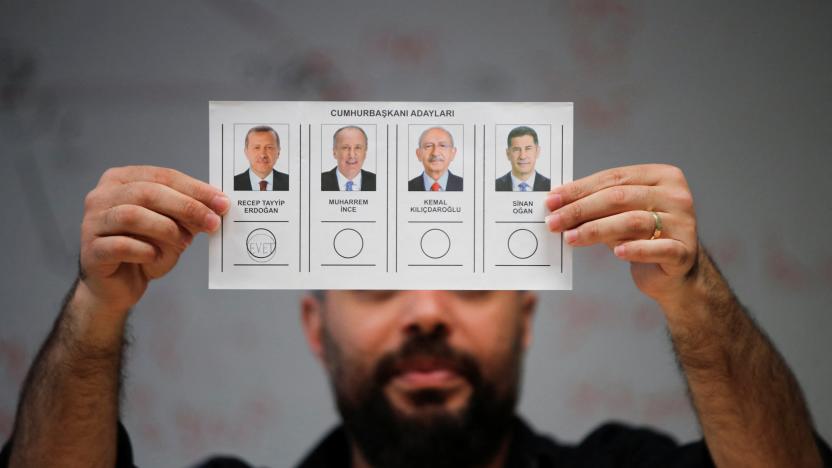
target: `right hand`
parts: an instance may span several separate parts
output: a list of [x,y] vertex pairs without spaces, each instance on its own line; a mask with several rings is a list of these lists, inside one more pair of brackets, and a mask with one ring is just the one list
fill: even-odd
[[112,310],[126,311],[140,299],[150,280],[162,277],[174,267],[180,256],[198,232],[213,232],[219,228],[221,221],[219,216],[227,212],[230,205],[228,198],[217,188],[172,169],[144,166],[130,166],[107,170],[85,200],[85,213],[81,228],[80,280],[79,287],[86,287],[98,304]]

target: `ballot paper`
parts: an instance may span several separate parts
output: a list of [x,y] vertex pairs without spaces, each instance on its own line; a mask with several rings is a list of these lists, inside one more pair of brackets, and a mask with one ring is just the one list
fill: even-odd
[[211,289],[356,289],[563,290],[572,288],[572,252],[560,233],[548,232],[544,219],[548,213],[544,200],[549,190],[573,179],[573,104],[548,102],[506,103],[461,102],[316,102],[209,102],[210,182],[230,197],[231,206],[218,231],[210,236],[209,285]]

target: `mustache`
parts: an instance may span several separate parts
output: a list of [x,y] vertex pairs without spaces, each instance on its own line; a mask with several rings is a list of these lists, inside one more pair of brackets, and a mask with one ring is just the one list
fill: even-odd
[[404,363],[418,359],[427,359],[440,363],[443,367],[451,370],[475,386],[482,382],[482,373],[476,359],[469,354],[455,349],[449,345],[445,334],[441,332],[428,334],[424,333],[412,335],[404,342],[398,350],[386,354],[380,358],[372,378],[378,386],[382,387],[400,373]]
[[443,162],[445,161],[445,157],[441,155],[430,155],[428,158],[428,162],[434,162],[438,161]]

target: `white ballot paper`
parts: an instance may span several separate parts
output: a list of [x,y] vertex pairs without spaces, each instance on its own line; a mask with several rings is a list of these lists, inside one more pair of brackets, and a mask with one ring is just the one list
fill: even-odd
[[549,190],[573,179],[573,103],[404,102],[211,102],[209,106],[210,142],[210,182],[230,196],[231,206],[218,231],[210,236],[209,283],[211,289],[426,289],[563,290],[572,288],[572,252],[559,233],[550,233],[543,220],[548,213],[544,201]]

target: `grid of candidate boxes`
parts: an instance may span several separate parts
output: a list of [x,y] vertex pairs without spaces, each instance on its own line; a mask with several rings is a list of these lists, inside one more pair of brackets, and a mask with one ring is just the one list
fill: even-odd
[[519,289],[538,282],[534,289],[571,289],[571,255],[561,236],[547,231],[545,197],[551,188],[572,179],[572,107],[570,103],[463,103],[237,102],[211,104],[211,181],[232,197],[232,208],[211,244],[211,288]]

